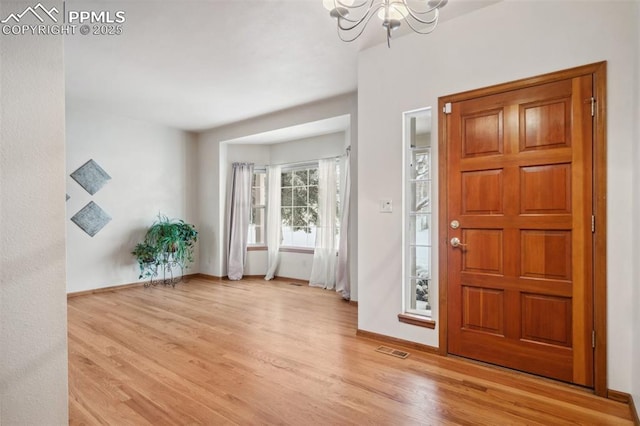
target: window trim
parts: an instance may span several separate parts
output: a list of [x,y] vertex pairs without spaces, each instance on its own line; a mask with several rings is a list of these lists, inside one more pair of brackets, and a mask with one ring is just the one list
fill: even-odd
[[312,254],[316,253],[315,252],[315,248],[308,247],[294,246],[282,246],[279,248],[279,252],[290,253]]
[[[291,253],[310,254],[314,254],[315,248],[304,247],[286,246],[282,246],[279,248],[279,252],[284,253]],[[268,246],[261,244],[257,244],[253,245],[247,245],[247,251],[268,251]]]
[[281,173],[286,173],[296,171],[304,170],[312,168],[319,168],[319,160],[313,160],[311,161],[302,162],[296,163],[292,163],[281,165]]
[[[319,169],[319,160],[313,160],[304,162],[288,164],[281,167],[281,173],[287,173],[306,170]],[[305,253],[309,253],[313,254],[315,250],[315,247],[307,246],[285,245],[281,244],[279,252]],[[285,208],[299,208],[303,206],[283,206],[281,201],[280,209],[282,215],[282,210]],[[296,188],[296,186],[288,186],[285,188]],[[283,187],[281,182],[280,188],[281,192]],[[304,187],[309,188],[308,184]]]
[[403,112],[403,141],[402,145],[403,153],[402,186],[403,195],[402,212],[402,297],[402,311],[397,318],[401,322],[433,329],[435,325],[433,306],[428,310],[411,309],[411,296],[410,292],[412,279],[419,279],[410,275],[411,253],[411,247],[429,247],[429,263],[430,267],[429,282],[430,299],[437,296],[432,293],[433,279],[433,247],[434,235],[431,231],[429,244],[410,244],[409,236],[410,222],[417,212],[411,212],[410,201],[411,184],[417,181],[411,177],[410,165],[412,160],[413,152],[423,150],[429,150],[429,164],[430,176],[429,180],[431,188],[431,207],[428,213],[430,223],[432,224],[433,214],[433,156],[433,141],[427,146],[411,147],[410,120],[428,112],[433,115],[433,109],[429,107]]
[[397,315],[399,322],[400,322],[431,329],[435,329],[436,325],[436,321],[431,318],[433,317],[428,317],[421,315],[410,313],[402,313]]
[[266,166],[256,166],[253,171],[251,191],[255,188],[253,185],[253,177],[257,174],[264,174],[264,182],[265,204],[254,205],[253,202],[250,207],[252,215],[254,209],[262,209],[264,213],[263,216],[264,220],[263,229],[264,236],[265,241],[253,243],[247,243],[247,249],[249,250],[250,247],[259,247],[264,246],[266,249],[266,227],[267,223],[266,219],[267,207],[268,193],[267,195],[268,187],[268,183]]

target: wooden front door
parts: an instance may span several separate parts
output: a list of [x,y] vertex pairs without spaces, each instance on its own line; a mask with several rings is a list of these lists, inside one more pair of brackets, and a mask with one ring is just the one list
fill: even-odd
[[593,75],[587,74],[564,79],[552,78],[520,86],[516,84],[499,93],[479,90],[477,96],[466,94],[463,100],[446,103],[441,122],[444,127],[441,160],[446,162],[446,197],[441,204],[447,211],[441,217],[446,246],[447,271],[447,348],[450,353],[590,387],[594,385],[593,345],[593,236],[592,232],[593,198]]

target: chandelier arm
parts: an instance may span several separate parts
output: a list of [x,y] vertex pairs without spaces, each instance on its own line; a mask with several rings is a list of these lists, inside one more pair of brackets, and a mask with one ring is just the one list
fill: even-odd
[[337,6],[338,5],[345,8],[350,9],[357,9],[369,3],[371,5],[368,7],[371,7],[372,1],[367,0],[363,0],[361,3],[348,5],[341,2],[343,1],[340,0],[334,0],[334,4]]
[[440,8],[445,6],[448,2],[448,0],[439,0],[437,4],[434,6],[433,7],[437,8],[435,9],[440,9]]
[[[408,7],[407,6],[408,15],[416,21],[423,24],[427,24],[429,25],[433,24],[434,26],[437,25],[439,17],[439,9],[437,9],[433,10],[434,15],[431,19],[427,20],[422,19],[422,18]],[[409,19],[405,19],[406,22],[409,22]],[[402,0],[405,1],[407,0]]]
[[429,34],[433,32],[436,29],[437,25],[437,18],[434,24],[426,30],[422,29],[423,30],[419,29],[412,24],[411,20],[407,19],[405,19],[405,21],[410,28],[415,32],[419,34]]
[[[373,9],[369,9],[366,14],[362,16],[359,20],[350,20],[342,18],[338,19],[338,28],[343,31],[347,32],[351,31],[363,23],[361,32],[366,28],[369,22],[376,13],[382,6],[378,6],[377,8]],[[343,19],[350,23],[354,24],[346,27],[341,25],[341,21]]]
[[361,36],[368,24],[371,19],[375,14],[370,11],[368,13],[360,22],[364,22],[365,18],[367,18],[364,24],[353,38],[347,38],[343,37],[343,33],[347,34],[352,30],[356,28],[359,25],[356,25],[346,28],[341,27],[338,20],[338,29],[337,33],[341,41],[346,42],[352,42]]
[[[374,4],[375,0],[365,0],[364,2],[356,6],[340,6],[348,12],[354,10],[359,9],[368,3],[369,4],[367,12],[360,18],[356,19],[350,19],[347,14],[342,16],[340,9],[336,8],[338,16],[339,16],[338,21],[343,20],[350,23],[354,23],[353,27],[355,27],[365,20],[371,11]],[[377,10],[383,6],[381,5],[376,8]],[[334,3],[340,1],[338,0],[334,0]]]
[[393,0],[390,4],[399,4],[405,7],[410,10],[415,14],[420,15],[425,15],[430,13],[444,6],[448,3],[448,0],[440,0],[433,6],[428,6],[430,2],[425,2],[428,5],[426,10],[420,10],[417,8],[409,5],[407,0]]

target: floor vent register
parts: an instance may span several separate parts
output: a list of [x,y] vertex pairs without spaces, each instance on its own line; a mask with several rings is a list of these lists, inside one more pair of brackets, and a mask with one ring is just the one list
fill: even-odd
[[389,355],[397,357],[403,359],[407,358],[410,354],[407,352],[384,346],[380,346],[375,350],[378,352]]

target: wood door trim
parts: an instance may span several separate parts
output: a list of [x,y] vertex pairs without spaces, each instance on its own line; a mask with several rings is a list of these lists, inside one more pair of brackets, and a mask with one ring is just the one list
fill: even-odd
[[594,211],[595,219],[593,277],[594,281],[594,327],[596,338],[594,356],[594,385],[595,393],[600,396],[606,396],[607,392],[607,292],[607,266],[606,229],[607,219],[606,215],[607,185],[606,101],[606,61],[590,65],[594,68],[592,72],[594,80],[594,91],[596,99],[596,105],[594,127],[593,168],[594,180],[593,184],[594,196]]
[[448,137],[446,126],[446,116],[443,111],[446,103],[453,101],[452,97],[456,95],[452,95],[439,98],[438,103],[438,178],[439,184],[438,191],[438,198],[439,202],[438,209],[439,232],[438,249],[438,257],[439,261],[438,270],[438,291],[439,303],[438,307],[439,313],[439,343],[438,347],[440,355],[448,355],[448,349],[448,243],[447,239],[448,233],[448,151],[446,142]]
[[[569,69],[550,73],[533,77],[521,79],[499,84],[449,95],[439,98],[439,102],[442,101],[442,106],[448,102],[459,102],[484,96],[493,95],[516,90],[527,88],[557,81],[564,80],[591,74],[596,74],[602,67],[606,68],[606,61],[604,61]],[[441,113],[442,109],[438,111]]]
[[451,103],[535,86],[561,80],[592,74],[596,104],[593,141],[593,180],[595,225],[593,259],[593,286],[594,290],[593,305],[594,330],[596,335],[594,355],[594,392],[600,396],[607,397],[607,325],[606,234],[606,77],[606,61],[578,67],[478,89],[440,97],[438,101],[439,126],[438,124],[439,178],[439,236],[438,246],[439,256],[439,354],[448,355],[448,273],[447,269],[448,263],[448,212],[447,208],[448,192],[448,166],[446,116],[443,112],[446,103]]

